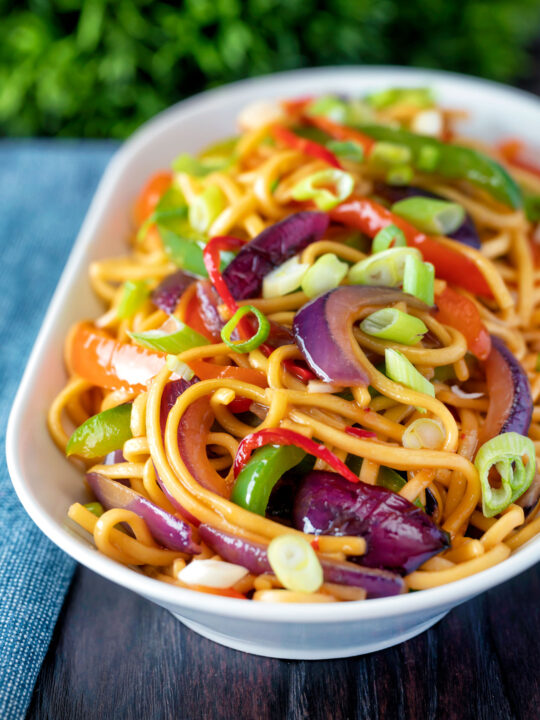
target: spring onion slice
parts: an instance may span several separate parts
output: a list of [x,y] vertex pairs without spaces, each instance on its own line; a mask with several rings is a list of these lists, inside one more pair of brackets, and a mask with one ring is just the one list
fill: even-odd
[[445,432],[442,422],[437,418],[419,418],[411,423],[405,430],[402,437],[402,442],[404,448],[411,449],[439,449],[443,446],[445,439]]
[[384,141],[380,141],[375,143],[369,155],[369,161],[372,166],[381,167],[407,166],[412,159],[412,153],[410,149],[404,145]]
[[413,256],[421,260],[422,256],[418,248],[400,247],[379,252],[357,263],[350,269],[348,277],[350,283],[355,284],[396,287],[402,285],[405,264],[407,256]]
[[372,253],[375,254],[392,248],[407,247],[407,243],[403,231],[396,226],[391,224],[379,231],[374,237],[372,245]]
[[97,517],[99,517],[103,514],[104,510],[102,505],[98,502],[91,502],[86,504],[85,503],[84,507]]
[[150,290],[147,282],[143,280],[133,281],[129,280],[123,284],[122,295],[117,308],[117,317],[121,319],[127,319],[133,316],[142,306],[149,296]]
[[209,344],[209,341],[199,333],[184,323],[178,320],[175,316],[172,316],[158,329],[141,332],[134,332],[130,333],[130,337],[142,346],[172,354],[178,354],[191,348]]
[[248,570],[244,567],[240,565],[212,559],[200,560],[194,559],[181,570],[178,574],[178,579],[189,585],[202,585],[206,587],[219,588],[223,589],[231,587],[237,582],[248,574]]
[[302,279],[301,288],[308,297],[312,298],[337,287],[345,277],[349,269],[348,264],[340,261],[336,255],[332,253],[328,253],[319,257],[315,263],[309,268]]
[[184,362],[179,360],[176,355],[168,354],[166,360],[166,362],[168,369],[180,378],[184,380],[189,381],[194,377],[194,371]]
[[312,115],[321,115],[331,119],[335,122],[342,124],[346,124],[347,120],[347,104],[344,100],[332,95],[323,95],[312,101],[307,108],[307,114]]
[[379,338],[389,340],[406,345],[415,345],[420,341],[428,329],[421,319],[403,312],[396,308],[384,308],[374,312],[365,318],[360,324],[360,329],[367,334]]
[[385,351],[385,357],[386,373],[389,378],[413,390],[435,397],[435,390],[433,384],[426,379],[402,353],[393,349],[387,348]]
[[404,104],[420,108],[432,107],[434,103],[433,91],[427,87],[421,87],[419,88],[390,88],[370,94],[366,97],[366,101],[372,106],[378,110],[388,108],[400,104]]
[[424,232],[445,235],[452,233],[460,227],[465,219],[465,209],[457,203],[426,197],[409,197],[392,204],[392,211]]
[[[223,341],[236,352],[247,353],[257,348],[268,339],[270,331],[270,323],[264,314],[256,307],[250,305],[246,305],[239,308],[232,317],[226,324],[221,331],[221,337]],[[256,332],[252,337],[247,340],[241,341],[233,341],[231,338],[232,334],[244,316],[252,313],[258,321],[258,327]]]
[[294,256],[273,270],[265,276],[263,280],[262,293],[263,298],[280,297],[298,289],[306,272],[310,267],[309,263],[301,263],[298,256]]
[[[485,517],[491,517],[503,511],[529,488],[535,475],[536,463],[535,448],[531,439],[514,432],[508,432],[495,437],[483,444],[478,451],[474,463],[479,473],[482,491],[483,513]],[[494,466],[500,475],[501,487],[492,487],[489,481],[490,471]]]
[[420,299],[430,306],[434,305],[434,287],[435,273],[434,266],[430,263],[424,262],[418,258],[413,256],[406,257],[403,275],[403,291]]
[[386,182],[390,185],[406,185],[411,184],[414,176],[414,171],[411,165],[402,164],[404,165],[398,165],[389,169],[386,175]]
[[302,537],[284,534],[272,539],[267,550],[269,563],[276,576],[286,589],[296,591],[310,593],[317,591],[323,583],[323,571],[316,554],[310,544]]
[[[338,169],[334,169],[323,170],[312,174],[302,180],[294,186],[291,192],[293,199],[301,201],[306,200],[312,200],[319,209],[323,211],[328,211],[350,196],[354,187],[354,178],[350,174]],[[328,189],[329,186],[335,188],[335,193]]]
[[223,210],[225,206],[225,201],[224,196],[220,188],[216,185],[209,185],[203,192],[197,195],[189,207],[189,211],[188,215],[190,224],[193,229],[201,233],[207,232],[210,226]]
[[342,141],[334,140],[329,142],[325,145],[328,149],[340,158],[341,158],[359,163],[363,162],[364,158],[364,151],[362,147],[359,143],[352,141]]

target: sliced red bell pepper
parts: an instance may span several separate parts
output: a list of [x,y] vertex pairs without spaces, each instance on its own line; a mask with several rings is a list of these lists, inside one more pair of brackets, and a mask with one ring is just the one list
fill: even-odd
[[468,257],[453,249],[441,244],[435,239],[421,232],[404,220],[370,198],[357,198],[353,197],[331,210],[329,214],[334,221],[356,228],[372,238],[381,230],[389,225],[395,225],[403,231],[408,245],[419,249],[425,261],[432,263],[435,268],[436,276],[464,288],[477,295],[492,297],[492,292],[484,276],[478,268]]
[[346,433],[363,439],[372,439],[377,437],[375,432],[366,430],[362,428],[359,428],[351,426],[348,426],[344,428]]
[[308,105],[314,100],[314,96],[302,96],[302,97],[287,99],[281,101],[281,105],[287,114],[292,116],[296,116],[302,113],[306,107]]
[[467,342],[468,349],[480,360],[486,360],[491,350],[491,339],[488,331],[483,323],[479,312],[474,302],[447,286],[443,292],[437,294],[435,298],[437,309],[432,313],[436,319],[442,323],[458,329],[464,336]]
[[166,170],[157,172],[151,176],[137,198],[133,211],[134,218],[138,228],[151,216],[163,194],[168,190],[172,183],[173,177],[172,172]]
[[322,145],[314,141],[298,136],[286,127],[279,125],[274,125],[271,129],[271,133],[274,138],[288,147],[306,155],[322,160],[333,167],[341,169],[341,165],[335,155]]
[[238,310],[238,306],[229,289],[220,271],[220,252],[226,250],[239,250],[245,245],[245,241],[235,237],[227,236],[218,236],[212,238],[207,244],[204,249],[203,254],[204,263],[210,279],[216,290],[232,314]]
[[137,345],[118,342],[107,333],[94,327],[87,323],[79,323],[69,333],[66,344],[66,363],[72,372],[95,385],[113,390],[125,389],[141,392],[147,389],[147,384],[162,368],[167,360],[164,353],[155,352]]
[[249,460],[253,451],[266,445],[292,445],[300,448],[306,452],[319,458],[328,464],[337,472],[351,482],[358,483],[359,479],[338,457],[324,446],[294,431],[280,428],[266,428],[246,436],[241,442],[238,448],[234,464],[234,476],[238,477],[239,473]]
[[301,366],[291,359],[286,359],[282,363],[286,370],[295,377],[299,380],[304,383],[317,379],[317,376],[309,369]]
[[350,127],[339,124],[322,115],[306,115],[303,116],[303,120],[323,131],[333,138],[340,141],[351,141],[360,145],[363,149],[366,156],[368,156],[376,141],[361,132]]
[[512,165],[523,169],[535,175],[540,178],[540,167],[539,167],[523,158],[523,152],[525,149],[525,145],[523,141],[514,138],[499,143],[498,148],[505,160]]

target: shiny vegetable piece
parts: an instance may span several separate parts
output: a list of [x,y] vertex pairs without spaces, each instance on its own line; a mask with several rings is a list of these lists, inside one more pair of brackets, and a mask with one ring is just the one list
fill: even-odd
[[415,367],[403,354],[396,350],[390,348],[386,348],[385,353],[385,359],[386,373],[389,378],[405,386],[422,393],[435,397],[435,391],[434,387]]
[[124,442],[132,437],[130,426],[132,404],[130,403],[111,408],[89,418],[75,430],[68,442],[66,449],[66,455],[78,455],[85,458],[94,458],[104,456],[111,452],[122,448]]
[[284,144],[285,146],[304,154],[325,162],[331,166],[340,169],[341,165],[335,155],[322,145],[312,140],[306,139],[296,134],[284,126],[275,125],[271,128],[271,132],[275,140]]
[[[270,332],[270,323],[264,314],[254,306],[246,305],[237,310],[231,319],[226,323],[221,332],[221,339],[232,349],[236,352],[243,353],[248,353],[256,349],[267,340]],[[232,334],[240,323],[243,317],[251,313],[255,317],[258,324],[256,331],[249,339],[240,341],[232,341]]]
[[465,217],[465,212],[462,206],[456,203],[443,200],[421,197],[410,197],[393,204],[392,211],[423,231],[434,234],[447,235],[455,231],[463,224]]
[[[304,178],[292,188],[291,194],[294,200],[313,200],[318,209],[324,211],[329,210],[347,198],[352,193],[354,186],[354,178],[350,174],[338,169],[330,169],[317,172]],[[335,193],[328,189],[328,185],[335,187]]]
[[498,434],[512,432],[527,436],[532,418],[533,402],[528,378],[522,366],[500,338],[491,335],[491,351],[485,364],[486,379],[489,397],[489,405],[486,419],[481,431],[480,442],[485,442]]
[[256,451],[237,477],[230,500],[238,505],[264,517],[272,490],[282,475],[300,462],[306,456],[304,451],[294,446],[277,446],[269,445]]
[[267,550],[268,559],[273,571],[278,579],[286,589],[299,592],[312,593],[319,589],[323,581],[323,573],[321,565],[311,545],[303,538],[296,535],[281,535],[272,539]]
[[100,503],[105,509],[120,508],[129,510],[140,516],[146,523],[150,532],[155,540],[161,545],[172,550],[194,554],[200,553],[201,549],[194,537],[193,528],[183,520],[167,512],[133,490],[100,474],[91,472],[86,475],[87,482]]
[[[375,194],[387,200],[392,204],[408,198],[419,197],[431,198],[440,200],[444,200],[444,198],[422,188],[409,185],[402,187],[398,187],[386,185],[380,183],[375,186]],[[447,236],[473,248],[477,249],[481,249],[481,242],[473,218],[466,212],[464,219],[461,225],[453,232],[447,234]]]
[[408,246],[419,249],[425,261],[433,263],[438,278],[444,279],[464,288],[477,295],[492,297],[493,293],[485,277],[472,260],[453,248],[443,245],[437,240],[419,231],[404,220],[400,218],[372,199],[352,197],[331,211],[330,216],[334,220],[361,231],[373,238],[382,229],[390,225],[395,225],[402,230],[406,238]]
[[[485,517],[491,517],[498,514],[504,510],[527,490],[531,484],[535,474],[536,466],[535,444],[528,438],[515,432],[507,432],[493,438],[482,445],[478,451],[474,463],[479,473],[482,490],[483,513]],[[494,466],[498,472],[501,482],[500,487],[492,487],[489,480],[490,471]]]
[[165,363],[165,354],[157,353],[135,345],[116,341],[106,333],[86,323],[78,323],[71,331],[66,342],[66,360],[70,371],[96,385],[114,390],[122,389],[138,391],[147,390],[147,384],[162,368]]
[[326,253],[318,258],[314,264],[307,271],[302,280],[301,286],[303,291],[309,298],[313,298],[338,286],[345,278],[349,270],[348,264],[340,261],[334,253]]
[[393,225],[389,225],[378,232],[373,239],[372,248],[372,253],[375,254],[390,249],[400,247],[406,247],[407,243],[403,232],[397,227]]
[[209,344],[209,341],[203,336],[184,323],[178,320],[175,316],[171,316],[159,329],[140,332],[133,332],[129,334],[138,344],[151,349],[169,353],[177,354],[189,349]]
[[207,232],[211,225],[225,207],[225,200],[221,189],[216,185],[209,185],[201,194],[197,195],[190,204],[188,214],[190,225],[197,231],[203,233]]
[[394,308],[384,308],[367,316],[360,324],[360,329],[367,334],[378,338],[390,340],[399,343],[407,345],[416,345],[429,330],[420,319]]
[[[397,574],[382,570],[361,566],[354,563],[322,560],[324,581],[365,588],[369,597],[384,597],[396,595],[404,592],[405,588],[402,578]],[[266,546],[229,534],[205,524],[200,524],[199,531],[201,540],[226,561],[244,566],[253,574],[260,574],[273,572],[268,559]]]
[[300,252],[311,243],[321,239],[328,226],[329,220],[325,213],[305,211],[294,214],[267,228],[255,238],[244,246],[223,273],[223,277],[234,298],[238,300],[259,295],[260,293],[264,276],[293,256]]
[[355,285],[339,287],[317,298],[304,306],[295,316],[293,327],[296,342],[310,367],[321,380],[345,386],[369,385],[369,379],[366,372],[357,359],[350,339],[350,328],[363,306],[387,306],[400,301],[406,301],[410,307],[421,309],[428,308],[419,300],[405,295],[396,289]]
[[308,263],[301,263],[298,256],[294,256],[273,270],[264,277],[262,287],[262,294],[263,298],[279,297],[285,295],[298,289],[305,274],[310,266]]
[[522,195],[519,187],[506,170],[499,164],[487,156],[473,149],[447,144],[434,138],[414,134],[404,130],[380,125],[367,125],[361,127],[361,131],[370,137],[378,141],[395,143],[409,148],[413,155],[411,163],[414,168],[418,168],[418,160],[424,148],[431,148],[437,152],[436,161],[432,171],[445,178],[456,180],[466,180],[489,193],[497,201],[516,209],[522,207]]
[[195,282],[195,278],[180,269],[170,275],[166,276],[154,290],[152,293],[151,298],[154,305],[169,315],[173,314],[182,295],[187,288]]
[[99,502],[92,502],[84,505],[84,507],[97,517],[99,517],[103,514],[104,510],[102,506]]
[[406,258],[403,274],[403,291],[416,297],[431,306],[434,304],[434,290],[435,270],[433,265],[422,261],[416,257],[410,256]]
[[416,248],[406,247],[399,247],[382,251],[361,260],[351,267],[348,278],[350,283],[364,285],[395,287],[402,286],[405,264],[408,257],[415,257],[421,261],[421,253]]
[[486,360],[491,352],[492,342],[475,303],[470,299],[447,286],[442,292],[438,293],[435,299],[436,308],[433,312],[434,317],[440,322],[455,328],[463,334],[467,342],[467,346],[471,353],[481,360]]
[[122,319],[130,318],[138,311],[147,299],[150,293],[146,281],[125,281],[121,298],[117,308],[117,316]]
[[293,514],[295,528],[311,533],[333,535],[358,535],[364,537],[367,543],[367,551],[361,562],[368,567],[386,568],[404,574],[412,572],[428,559],[449,546],[449,537],[424,512],[404,498],[385,488],[361,483],[353,485],[336,473],[321,471],[312,471],[304,480],[295,499]]

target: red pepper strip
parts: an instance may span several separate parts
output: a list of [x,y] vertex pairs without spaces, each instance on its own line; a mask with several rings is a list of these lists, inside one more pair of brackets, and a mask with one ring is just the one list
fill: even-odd
[[304,383],[317,379],[317,377],[311,370],[302,367],[290,359],[285,359],[282,364],[288,372],[298,379]]
[[321,115],[304,115],[302,119],[306,122],[316,127],[329,135],[333,138],[340,141],[351,141],[361,145],[367,157],[375,144],[374,140],[361,132],[349,127],[337,123]]
[[345,432],[349,434],[363,439],[367,439],[376,438],[376,433],[374,432],[365,430],[361,428],[357,428],[352,426],[345,427]]
[[238,448],[234,464],[234,476],[236,477],[249,460],[253,451],[266,445],[294,445],[319,458],[325,462],[349,481],[355,483],[359,483],[359,478],[333,453],[324,446],[294,431],[283,429],[266,428],[246,436],[241,442]]
[[432,314],[439,322],[458,329],[464,336],[467,342],[468,349],[480,360],[486,360],[491,350],[491,339],[489,333],[483,323],[478,309],[472,300],[460,294],[451,288],[447,286],[442,293],[436,294],[435,301],[437,308]]
[[497,145],[499,150],[507,162],[515,166],[523,169],[539,177],[540,177],[540,167],[536,166],[521,158],[520,155],[526,147],[520,139],[510,139]]
[[322,160],[332,166],[340,169],[342,167],[337,158],[334,154],[318,143],[301,137],[297,135],[287,128],[280,125],[274,125],[271,129],[271,133],[274,138],[285,145],[306,155]]
[[186,585],[186,588],[194,590],[198,592],[226,597],[239,599],[243,600],[247,600],[247,597],[243,594],[237,591],[232,588],[215,588],[207,586],[197,585]]
[[234,414],[238,414],[243,413],[248,411],[253,401],[249,398],[239,397],[234,400],[227,405],[227,409]]
[[218,236],[211,239],[204,248],[203,255],[204,263],[210,279],[216,290],[233,315],[238,309],[238,306],[223,278],[220,269],[220,252],[223,250],[231,250],[240,249],[245,245],[245,241],[235,237],[225,236]]
[[295,116],[303,112],[307,105],[308,105],[314,100],[314,96],[304,96],[302,97],[282,100],[281,105],[285,112],[290,115]]
[[392,224],[403,230],[408,245],[419,249],[423,256],[424,260],[433,264],[437,277],[444,279],[454,284],[462,287],[477,295],[492,297],[492,292],[484,276],[474,263],[468,257],[453,249],[443,245],[435,239],[420,232],[413,226],[370,198],[357,198],[353,197],[330,211],[330,217],[335,221],[357,229],[372,238],[382,229]]
[[163,194],[168,190],[172,183],[173,179],[173,175],[171,171],[165,170],[158,172],[151,176],[137,198],[133,211],[134,218],[138,228],[150,217],[154,211]]

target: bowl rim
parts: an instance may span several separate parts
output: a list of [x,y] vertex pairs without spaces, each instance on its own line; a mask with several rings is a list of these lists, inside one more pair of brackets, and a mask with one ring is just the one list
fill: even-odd
[[32,377],[39,369],[41,352],[56,321],[57,313],[67,296],[71,276],[78,269],[82,255],[98,227],[110,193],[129,159],[158,132],[162,132],[175,122],[178,114],[188,114],[203,102],[207,111],[218,108],[223,97],[257,88],[252,98],[264,97],[265,89],[277,81],[283,83],[283,96],[287,97],[287,87],[300,79],[313,78],[325,80],[344,75],[368,77],[388,84],[390,74],[392,83],[426,81],[430,83],[453,82],[475,89],[490,89],[501,97],[524,103],[540,116],[540,100],[528,92],[492,81],[447,71],[395,66],[341,66],[301,69],[246,79],[197,94],[166,109],[140,127],[113,155],[99,183],[56,288],[31,353],[11,410],[6,433],[6,452],[8,468],[16,494],[29,515],[47,537],[74,559],[100,575],[161,605],[255,621],[317,623],[333,623],[391,617],[454,606],[521,573],[540,559],[540,537],[533,539],[517,552],[501,563],[474,575],[448,584],[414,593],[359,602],[318,604],[293,604],[287,605],[250,602],[210,595],[172,586],[144,575],[112,560],[59,524],[41,507],[26,483],[18,454],[18,441]]

